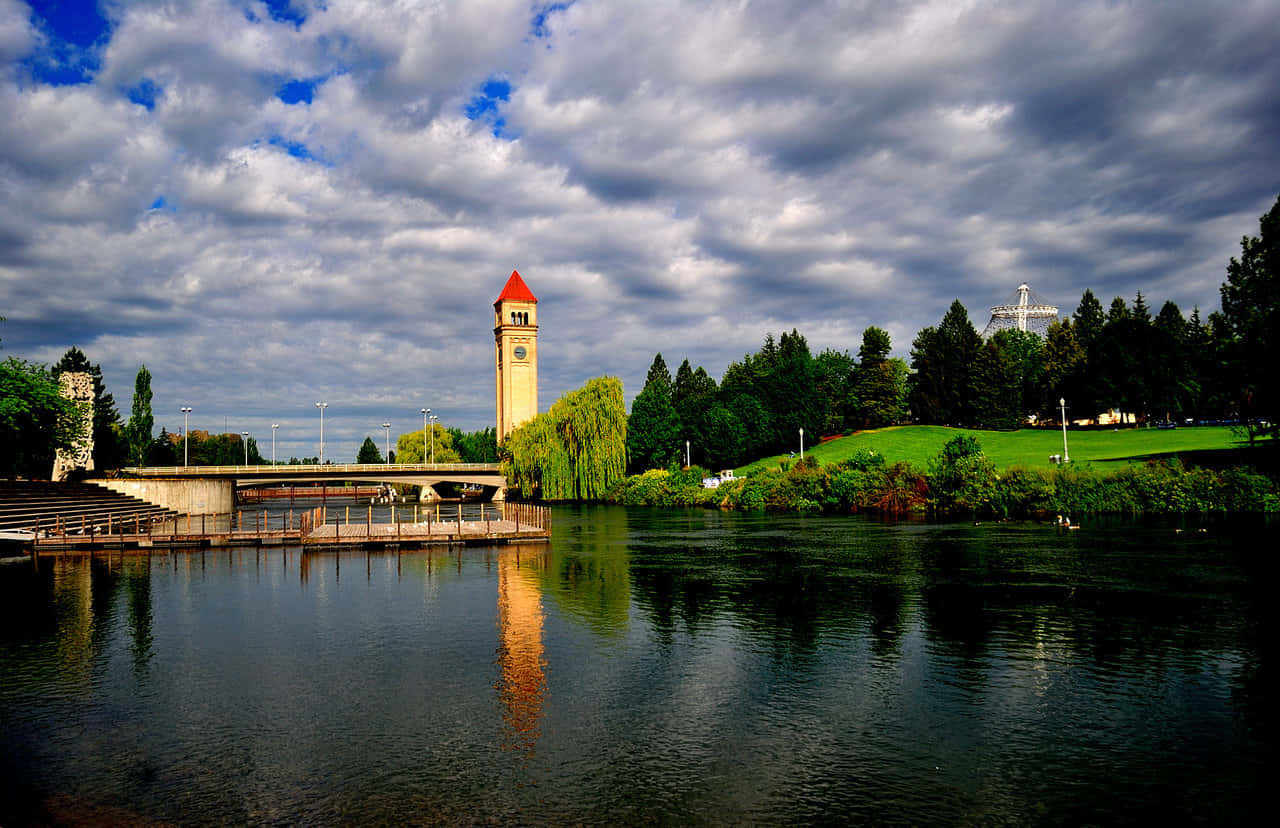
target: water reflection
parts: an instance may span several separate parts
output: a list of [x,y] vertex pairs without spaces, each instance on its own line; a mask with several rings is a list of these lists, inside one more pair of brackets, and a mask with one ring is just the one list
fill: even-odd
[[131,558],[65,559],[0,570],[0,823],[57,822],[31,800],[118,807],[131,818],[176,822],[829,823],[1242,821],[1260,800],[1277,736],[1268,690],[1275,678],[1274,557],[1238,540],[1125,525],[1067,534],[1033,524],[939,525],[828,518],[588,508],[558,510],[552,544],[377,554],[238,549]]
[[497,658],[502,673],[495,686],[502,706],[503,730],[502,750],[517,754],[526,762],[535,759],[546,695],[545,662],[543,639],[544,616],[539,582],[541,574],[548,569],[549,558],[545,545],[514,545],[499,552],[497,601],[499,636]]

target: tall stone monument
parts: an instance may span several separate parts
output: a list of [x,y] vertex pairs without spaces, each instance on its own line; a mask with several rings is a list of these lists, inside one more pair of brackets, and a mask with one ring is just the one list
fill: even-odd
[[87,372],[70,372],[61,374],[60,383],[60,391],[63,397],[81,404],[83,430],[81,439],[70,449],[59,449],[56,454],[51,477],[54,482],[62,482],[68,479],[73,472],[81,470],[90,471],[94,470],[93,451],[94,390],[92,375]]

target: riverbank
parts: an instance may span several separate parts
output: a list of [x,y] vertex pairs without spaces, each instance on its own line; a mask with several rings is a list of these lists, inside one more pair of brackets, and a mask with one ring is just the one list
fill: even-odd
[[[962,434],[952,439],[924,468],[910,462],[892,462],[880,453],[864,450],[833,463],[823,464],[813,455],[797,461],[786,459],[707,489],[702,483],[711,473],[697,467],[680,470],[653,470],[626,478],[609,492],[607,502],[625,505],[684,506],[756,510],[874,513],[896,515],[914,513],[992,517],[1038,517],[1086,514],[1185,514],[1274,513],[1280,510],[1280,488],[1274,480],[1245,467],[1224,468],[1187,467],[1177,457],[1104,468],[1072,464],[1042,469],[1015,467],[1001,469],[983,452],[975,437]],[[1257,451],[1275,451],[1274,445]]]

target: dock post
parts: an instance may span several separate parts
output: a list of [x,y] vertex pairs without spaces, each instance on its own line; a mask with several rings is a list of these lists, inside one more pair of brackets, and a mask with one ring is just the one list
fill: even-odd
[[345,512],[345,525],[349,526],[350,520],[350,506],[348,505]]
[[458,533],[460,537],[463,531],[462,522],[462,504],[459,500],[458,507]]

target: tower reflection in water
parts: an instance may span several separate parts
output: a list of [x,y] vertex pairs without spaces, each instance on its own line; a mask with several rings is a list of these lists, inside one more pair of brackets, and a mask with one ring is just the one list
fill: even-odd
[[513,545],[503,551],[498,558],[498,622],[500,637],[497,655],[502,672],[496,686],[503,714],[503,750],[521,754],[523,759],[532,760],[536,753],[546,692],[543,634],[543,611],[538,573],[548,565],[548,554],[545,546]]

